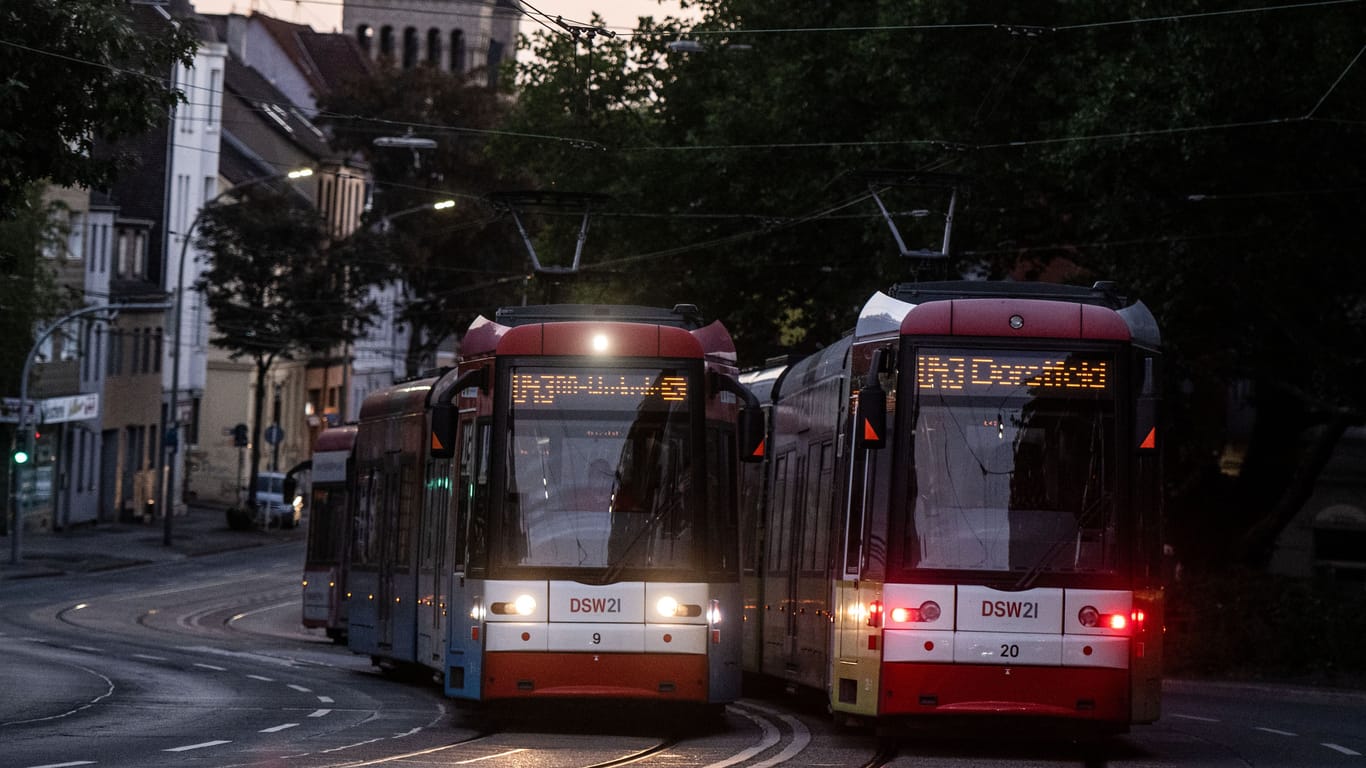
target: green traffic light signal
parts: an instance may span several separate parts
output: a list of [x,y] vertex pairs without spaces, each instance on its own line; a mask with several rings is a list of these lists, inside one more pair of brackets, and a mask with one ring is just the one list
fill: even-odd
[[27,463],[29,459],[29,454],[23,450],[17,450],[13,455],[13,460],[15,464],[19,464],[21,465]]

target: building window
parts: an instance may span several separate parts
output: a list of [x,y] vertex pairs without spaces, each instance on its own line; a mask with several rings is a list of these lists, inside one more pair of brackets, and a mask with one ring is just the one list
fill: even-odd
[[403,40],[403,52],[402,65],[404,69],[411,69],[416,66],[419,54],[418,47],[418,33],[416,27],[408,27],[404,29]]
[[489,87],[493,88],[497,86],[499,71],[504,49],[504,45],[501,41],[495,40],[490,40],[488,48],[488,83]]
[[465,68],[465,51],[463,35],[462,31],[457,29],[450,32],[450,71],[458,73],[464,72]]
[[361,25],[357,31],[357,40],[360,47],[367,56],[372,56],[372,43],[375,33],[373,28],[369,25]]
[[381,28],[380,36],[379,51],[380,57],[391,61],[394,57],[395,48],[394,29],[387,25]]
[[217,130],[217,125],[221,111],[222,81],[222,70],[215,69],[210,71],[208,100],[208,112],[206,118],[206,130],[212,131]]
[[69,228],[67,258],[73,261],[80,261],[84,256],[86,238],[85,223],[85,216],[80,212],[72,210],[69,214],[68,223]]
[[427,37],[426,63],[434,68],[439,68],[441,64],[441,52],[442,44],[441,33],[439,29],[433,28],[428,30]]

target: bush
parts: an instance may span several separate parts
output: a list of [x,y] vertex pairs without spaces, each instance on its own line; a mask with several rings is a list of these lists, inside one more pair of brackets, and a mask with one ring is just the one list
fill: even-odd
[[1168,587],[1165,645],[1166,672],[1168,676],[1292,682],[1350,687],[1366,687],[1366,660],[1360,652],[1361,637],[1366,637],[1366,591],[1296,579],[1243,570],[1190,576]]

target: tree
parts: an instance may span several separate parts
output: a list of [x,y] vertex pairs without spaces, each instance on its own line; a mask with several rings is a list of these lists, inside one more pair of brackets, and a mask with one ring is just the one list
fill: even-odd
[[[374,254],[388,259],[410,294],[398,317],[411,328],[405,362],[409,375],[415,375],[434,358],[437,346],[476,316],[510,300],[520,284],[521,262],[508,231],[490,229],[495,216],[483,196],[505,184],[500,170],[483,154],[487,138],[505,110],[504,94],[481,84],[481,71],[463,75],[421,66],[409,69],[384,68],[372,77],[356,79],[323,98],[321,121],[329,125],[337,149],[364,153],[370,159],[377,190],[363,236]],[[374,138],[409,133],[437,141],[435,150],[374,147]],[[455,197],[457,207],[448,213],[421,212],[437,199]]]
[[[520,73],[524,89],[504,128],[516,134],[573,137],[573,143],[500,139],[498,155],[549,187],[575,182],[614,197],[620,222],[595,229],[605,246],[589,266],[615,275],[607,290],[582,285],[580,294],[646,300],[668,292],[706,297],[706,309],[731,325],[743,358],[754,362],[788,344],[810,349],[838,338],[869,293],[901,280],[962,274],[1035,275],[1066,263],[1079,279],[1111,279],[1152,306],[1163,327],[1173,419],[1166,444],[1179,531],[1189,538],[1188,556],[1262,563],[1276,534],[1298,509],[1342,429],[1366,416],[1366,391],[1355,385],[1366,371],[1366,228],[1359,213],[1366,200],[1366,61],[1358,61],[1366,10],[1359,5],[1243,8],[1141,2],[1040,8],[1007,3],[965,5],[944,0],[796,6],[759,0],[702,0],[702,20],[689,30],[645,23],[631,40],[595,48],[591,85],[585,88],[583,52],[562,36],[537,33],[537,60]],[[952,172],[972,182],[971,196],[956,221],[954,258],[936,263],[901,260],[869,196],[864,171]],[[1225,482],[1217,464],[1220,452],[1240,439],[1225,421],[1227,394],[1241,381],[1255,385],[1257,416],[1238,478]],[[921,242],[937,243],[945,206],[929,189],[889,187],[892,211],[929,210],[931,217],[901,220]],[[668,40],[699,40],[702,53],[668,54]],[[1195,500],[1214,498],[1218,509],[1199,508]],[[584,116],[585,90],[597,97]]]
[[228,351],[231,359],[249,358],[255,368],[255,390],[248,504],[255,507],[267,374],[275,361],[294,359],[296,355],[322,353],[357,339],[380,309],[368,297],[368,288],[383,277],[375,262],[355,242],[329,247],[322,216],[288,192],[255,186],[240,203],[216,202],[205,208],[198,230],[197,245],[206,252],[209,265],[193,287],[204,294],[213,319],[212,344]]
[[18,393],[20,374],[33,342],[35,330],[47,320],[56,317],[68,304],[71,297],[64,295],[57,283],[53,262],[42,255],[49,248],[60,247],[63,233],[54,226],[54,205],[44,203],[39,185],[30,185],[11,219],[0,218],[0,369],[5,372],[0,379],[0,392]]
[[190,29],[168,24],[153,33],[136,25],[127,0],[7,0],[0,12],[6,33],[0,44],[0,221],[19,214],[28,184],[45,180],[61,186],[99,187],[109,183],[120,164],[119,158],[98,158],[92,151],[96,140],[115,140],[140,134],[165,119],[168,111],[185,97],[168,79],[175,64],[190,66],[198,43]]

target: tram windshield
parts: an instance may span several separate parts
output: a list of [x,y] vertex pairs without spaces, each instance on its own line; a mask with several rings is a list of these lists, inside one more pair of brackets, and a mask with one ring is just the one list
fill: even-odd
[[907,564],[913,568],[999,572],[1015,587],[1028,587],[1042,574],[1115,573],[1122,551],[1117,536],[1114,359],[1100,353],[1026,352],[1011,350],[921,349],[916,358],[913,453],[916,489],[907,534]]
[[615,574],[623,570],[697,568],[705,545],[696,517],[699,508],[691,402],[692,377],[682,368],[656,369],[517,367],[511,370],[506,455],[505,496],[500,531],[502,563],[509,566],[597,569]]

